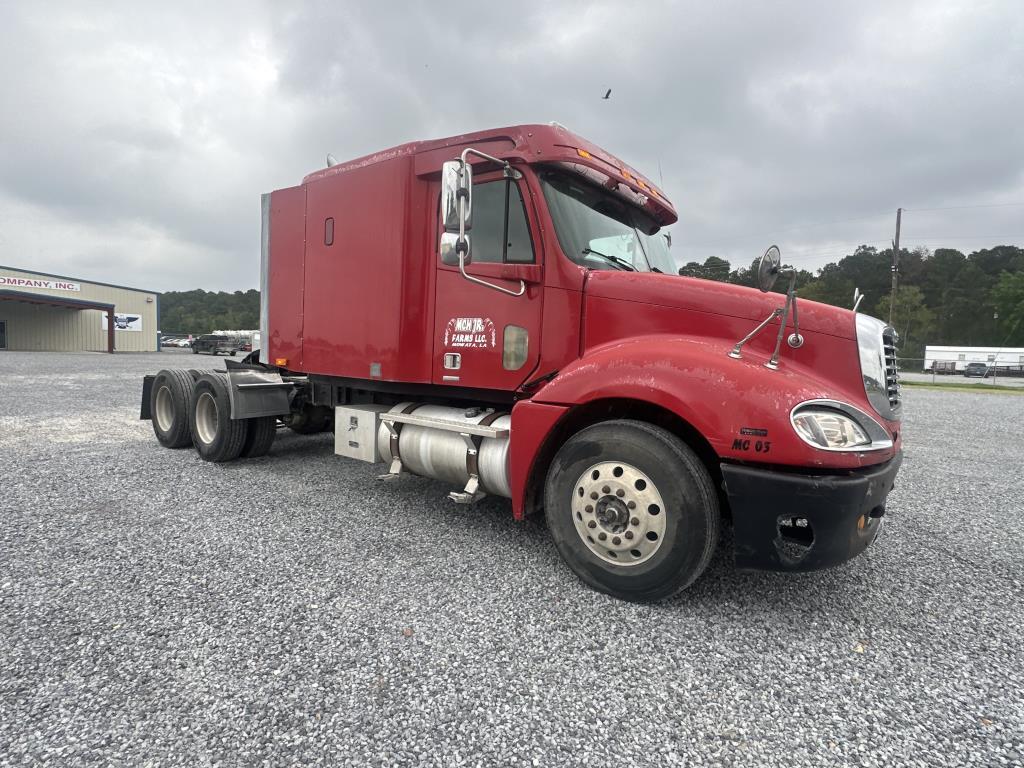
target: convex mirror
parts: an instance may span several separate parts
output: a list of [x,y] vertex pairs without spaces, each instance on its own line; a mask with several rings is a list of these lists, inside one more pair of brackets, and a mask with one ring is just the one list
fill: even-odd
[[777,245],[772,245],[766,251],[761,258],[758,266],[757,275],[757,287],[763,292],[769,292],[775,284],[781,270],[781,252]]
[[[440,252],[442,263],[451,266],[459,266],[459,260],[458,249],[459,235],[457,232],[445,232],[441,234],[440,247]],[[466,251],[463,263],[467,265],[471,263],[472,259],[472,248],[470,234],[465,234],[465,245]]]

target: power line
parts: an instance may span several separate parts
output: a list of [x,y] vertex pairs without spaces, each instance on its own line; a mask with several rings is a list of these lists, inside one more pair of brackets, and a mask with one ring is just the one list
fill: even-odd
[[1008,207],[1024,207],[1024,202],[1020,203],[1005,203],[983,204],[955,206],[920,208],[904,208],[903,211],[919,212],[938,211],[957,210],[980,209]]
[[[891,217],[891,211],[880,213],[838,220],[806,223],[774,231],[772,235],[749,233],[727,237],[715,243],[702,243],[688,244],[688,247],[711,249],[719,248],[726,244],[747,240],[760,240],[766,242],[781,234],[801,231],[809,228],[835,225]],[[1012,207],[1024,207],[1024,202],[999,203],[952,206],[914,208],[902,207],[903,212],[921,212],[1003,208]],[[1024,238],[1024,235],[978,235],[979,238],[992,238],[1001,237]],[[970,239],[975,236],[958,236],[947,239]]]
[[840,220],[803,224],[779,230],[775,230],[771,236],[760,234],[750,233],[728,237],[714,244],[694,244],[694,247],[716,248],[722,244],[745,240],[759,240],[766,241],[777,235],[804,230],[811,227],[830,226],[847,223],[871,220],[891,216],[890,212]]
[[948,236],[944,235],[921,235],[910,239],[918,240],[919,239],[924,239],[930,242],[941,242],[947,240],[982,239],[1005,238],[1011,239],[1024,238],[1024,234],[979,234],[975,235]]

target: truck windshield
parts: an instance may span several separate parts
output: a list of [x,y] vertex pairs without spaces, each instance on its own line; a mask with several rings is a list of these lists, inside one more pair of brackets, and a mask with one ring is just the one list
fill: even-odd
[[566,172],[547,170],[541,173],[542,186],[560,245],[567,256],[576,263],[591,269],[651,271],[675,274],[676,269],[665,238],[658,234],[658,225],[644,213],[611,194]]

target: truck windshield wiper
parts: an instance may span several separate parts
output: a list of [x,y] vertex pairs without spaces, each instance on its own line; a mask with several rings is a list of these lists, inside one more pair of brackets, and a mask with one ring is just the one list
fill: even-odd
[[636,271],[635,267],[627,261],[618,257],[612,256],[599,252],[587,247],[582,250],[583,255],[588,255],[592,254],[605,259],[610,263],[628,271]]

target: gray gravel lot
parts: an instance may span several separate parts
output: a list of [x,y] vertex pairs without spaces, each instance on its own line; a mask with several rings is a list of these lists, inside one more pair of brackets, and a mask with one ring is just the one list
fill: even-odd
[[906,459],[881,537],[863,557],[832,571],[800,575],[739,573],[731,565],[728,534],[707,574],[679,599],[655,607],[626,604],[584,589],[562,564],[542,523],[514,523],[507,501],[489,500],[471,509],[451,505],[439,483],[413,478],[382,487],[374,467],[334,457],[330,436],[281,435],[269,457],[225,465],[203,464],[191,450],[164,451],[137,415],[142,374],[173,365],[220,368],[222,362],[169,351],[150,355],[0,353],[0,764],[285,765],[1020,765],[1024,764],[1024,447],[1020,438],[1024,396],[906,390]]

